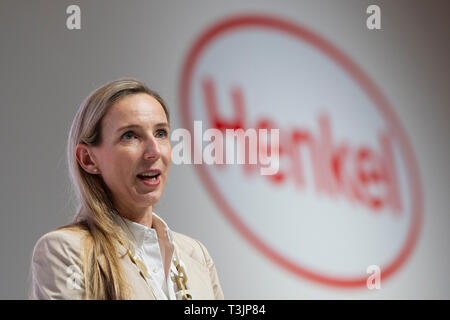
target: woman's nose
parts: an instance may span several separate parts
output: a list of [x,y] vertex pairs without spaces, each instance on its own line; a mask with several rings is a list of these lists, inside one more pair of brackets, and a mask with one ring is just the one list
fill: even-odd
[[146,141],[146,147],[144,155],[145,160],[146,159],[150,159],[157,160],[160,156],[160,149],[159,145],[157,141],[154,137],[152,137]]

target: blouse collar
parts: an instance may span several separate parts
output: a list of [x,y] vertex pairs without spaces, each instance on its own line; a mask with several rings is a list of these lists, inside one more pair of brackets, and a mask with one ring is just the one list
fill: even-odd
[[122,228],[127,233],[131,233],[131,240],[136,243],[137,246],[140,247],[146,242],[151,242],[153,243],[158,242],[158,233],[167,235],[168,238],[171,244],[173,244],[173,236],[172,232],[165,221],[152,211],[152,229],[146,226],[130,220],[118,215],[114,216],[116,221]]

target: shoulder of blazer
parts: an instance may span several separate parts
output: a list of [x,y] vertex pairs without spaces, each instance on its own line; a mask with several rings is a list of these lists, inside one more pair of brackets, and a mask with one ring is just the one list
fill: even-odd
[[87,238],[88,232],[77,227],[71,227],[69,228],[63,228],[50,231],[39,238],[33,250],[33,260],[35,260],[37,254],[43,254],[47,256],[59,256],[63,258],[80,260],[83,249],[83,241]]
[[174,241],[180,251],[187,255],[201,264],[207,266],[208,254],[203,245],[200,241],[180,233],[172,231],[174,236]]
[[[72,228],[64,228],[51,231],[40,237],[33,249],[31,265],[31,274],[32,280],[29,295],[30,299],[83,299],[84,291],[84,284],[81,277],[83,266],[83,239],[86,232]],[[76,282],[80,287],[71,285]]]

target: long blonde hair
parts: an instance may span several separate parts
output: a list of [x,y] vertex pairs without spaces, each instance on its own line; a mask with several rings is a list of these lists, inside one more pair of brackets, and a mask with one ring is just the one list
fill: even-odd
[[[79,143],[95,146],[100,145],[102,141],[101,132],[101,121],[108,110],[115,102],[128,95],[139,93],[145,93],[155,98],[162,106],[169,123],[169,113],[165,103],[161,97],[139,80],[128,78],[124,78],[110,82],[91,93],[80,107],[73,121],[68,138],[67,153],[69,173],[78,202],[77,213],[72,223],[60,228],[80,228],[86,232],[87,236],[84,245],[84,273],[85,299],[130,299],[130,290],[123,273],[117,248],[117,241],[132,250],[129,240],[121,229],[114,221],[114,215],[118,214],[112,202],[111,193],[100,175],[94,175],[87,172],[81,167],[76,158],[75,149]],[[102,266],[99,258],[103,255]]]

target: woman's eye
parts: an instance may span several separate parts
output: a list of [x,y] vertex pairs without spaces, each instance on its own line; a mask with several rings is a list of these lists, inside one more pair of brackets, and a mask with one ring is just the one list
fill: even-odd
[[127,132],[122,135],[122,139],[129,140],[134,137],[134,133],[131,131],[129,131]]
[[167,137],[168,134],[166,129],[161,129],[159,130],[158,130],[156,135],[157,135],[158,138],[163,138]]

